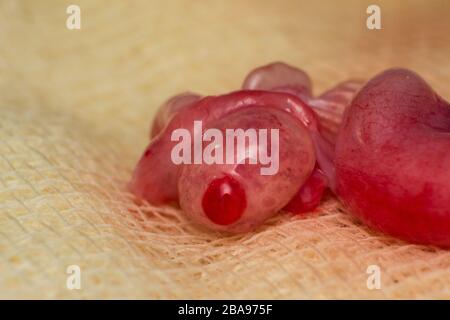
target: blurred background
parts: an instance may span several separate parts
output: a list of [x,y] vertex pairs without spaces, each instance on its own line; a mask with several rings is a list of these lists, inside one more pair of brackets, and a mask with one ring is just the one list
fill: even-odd
[[[147,143],[150,122],[158,106],[172,95],[187,90],[207,94],[218,94],[237,89],[250,69],[274,61],[283,61],[302,68],[312,77],[315,94],[347,78],[369,78],[384,69],[397,66],[410,68],[422,75],[443,97],[450,98],[450,2],[445,0],[371,1],[232,0],[188,1],[0,0],[0,297],[75,298],[351,298],[407,297],[450,298],[450,252],[405,244],[368,230],[346,215],[333,199],[328,200],[315,215],[302,219],[280,216],[253,234],[224,238],[195,229],[173,208],[154,208],[148,205],[137,206],[125,189],[132,170]],[[380,265],[384,275],[383,290],[369,291],[366,286],[366,267],[374,263]],[[81,266],[83,286],[82,290],[67,290],[66,285],[66,267],[73,264]],[[381,30],[368,30],[366,9],[372,3],[381,7]],[[72,3],[81,8],[81,30],[66,29],[67,8]]]

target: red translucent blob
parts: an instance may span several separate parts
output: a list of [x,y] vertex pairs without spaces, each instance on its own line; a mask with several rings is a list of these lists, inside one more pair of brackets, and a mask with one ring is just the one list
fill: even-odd
[[315,209],[320,203],[322,196],[324,192],[327,187],[327,179],[320,169],[316,168],[308,179],[305,183],[291,200],[283,209],[294,214],[298,214],[311,211]]
[[245,191],[239,182],[230,176],[224,176],[224,177],[213,180],[208,187],[203,196],[202,203],[203,210],[206,216],[213,222],[220,225],[229,225],[237,221],[242,216],[247,204]]
[[403,69],[391,69],[380,74],[368,82],[354,99],[345,115],[337,140],[336,149],[336,186],[337,194],[350,211],[372,226],[394,236],[416,243],[450,247],[450,104],[442,99],[421,77],[411,71]]

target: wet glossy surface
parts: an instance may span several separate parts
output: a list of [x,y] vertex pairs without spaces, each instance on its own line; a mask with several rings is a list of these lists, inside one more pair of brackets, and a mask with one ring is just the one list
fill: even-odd
[[372,79],[358,94],[347,113],[338,139],[336,151],[337,191],[340,198],[352,212],[371,225],[389,234],[414,242],[444,246],[450,246],[450,106],[431,89],[423,79],[411,71],[400,69],[386,71]]

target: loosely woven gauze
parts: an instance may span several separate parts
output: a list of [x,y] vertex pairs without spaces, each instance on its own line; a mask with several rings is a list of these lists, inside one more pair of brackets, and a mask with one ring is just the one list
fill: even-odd
[[[369,31],[366,27],[368,1],[285,1],[281,0],[181,1],[106,1],[1,0],[0,10],[0,298],[450,298],[450,251],[405,243],[369,229],[348,214],[334,198],[328,197],[317,211],[298,218],[283,212],[252,233],[232,236],[209,232],[192,225],[176,207],[157,208],[147,204],[138,204],[126,188],[133,169],[148,142],[150,123],[157,107],[171,95],[188,90],[208,94],[219,94],[238,88],[247,71],[254,67],[276,60],[282,60],[306,70],[313,79],[316,93],[348,78],[369,78],[387,67],[402,66],[418,71],[443,97],[450,98],[450,5],[448,1],[377,1],[382,13],[382,30]],[[74,3],[81,7],[81,30],[67,30],[66,25],[66,7]],[[370,290],[367,286],[367,267],[378,264],[381,271],[381,290]],[[79,265],[81,272],[81,290],[69,290],[66,285],[69,265]]]

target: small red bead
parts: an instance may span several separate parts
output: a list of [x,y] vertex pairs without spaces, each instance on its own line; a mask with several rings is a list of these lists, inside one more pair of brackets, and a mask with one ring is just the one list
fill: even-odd
[[221,178],[214,179],[209,185],[203,196],[202,203],[203,210],[207,217],[213,222],[220,225],[229,225],[237,221],[242,215],[247,205],[245,191],[239,182],[230,176],[225,176]]
[[325,176],[319,168],[315,168],[311,175],[297,193],[285,207],[285,210],[294,214],[298,214],[311,211],[315,209],[319,205],[322,198],[324,192],[327,186],[327,180]]

